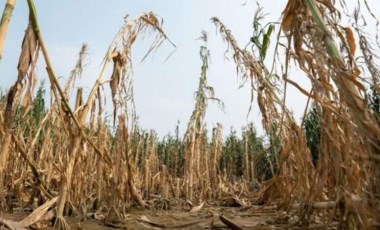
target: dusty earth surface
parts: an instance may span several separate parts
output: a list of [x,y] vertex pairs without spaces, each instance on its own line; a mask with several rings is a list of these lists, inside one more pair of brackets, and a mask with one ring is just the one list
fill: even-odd
[[[160,202],[158,206],[153,206],[153,208],[142,210],[138,208],[131,208],[123,214],[109,215],[110,216],[119,216],[119,218],[113,218],[105,219],[106,212],[89,213],[86,218],[74,217],[66,217],[72,229],[92,229],[96,230],[117,229],[216,229],[327,229],[323,224],[315,224],[301,227],[298,221],[288,214],[286,218],[280,218],[280,215],[274,206],[259,206],[251,205],[235,207],[230,206],[239,206],[238,204],[230,203],[226,205],[205,203],[191,208],[190,206],[164,203]],[[52,225],[54,220],[53,218],[45,222],[32,225],[29,229],[53,229]],[[16,221],[23,219],[29,213],[15,213],[11,214],[4,214],[3,218]],[[7,229],[1,226],[0,229]],[[292,222],[296,224],[288,224]]]

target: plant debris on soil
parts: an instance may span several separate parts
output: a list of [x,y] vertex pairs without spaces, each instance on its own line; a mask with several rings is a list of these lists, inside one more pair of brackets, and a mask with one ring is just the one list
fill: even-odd
[[[328,226],[318,220],[308,226],[300,226],[295,216],[288,216],[290,221],[280,220],[285,217],[279,213],[276,206],[263,206],[251,205],[243,207],[235,207],[221,206],[217,203],[211,204],[205,203],[201,210],[192,213],[186,202],[178,199],[174,199],[169,201],[175,204],[174,206],[170,205],[170,210],[158,210],[154,208],[150,209],[132,208],[124,213],[122,218],[106,219],[107,212],[98,211],[95,213],[89,213],[85,216],[81,217],[67,217],[68,223],[72,229],[168,229],[282,229],[286,228],[297,229],[326,229]],[[30,226],[31,229],[53,229],[54,221],[53,215],[48,219],[44,218],[40,222]],[[16,222],[21,220],[29,214],[27,213],[21,213],[20,209],[11,214],[4,214],[3,218],[12,221]],[[335,225],[330,223],[329,226],[331,228]]]

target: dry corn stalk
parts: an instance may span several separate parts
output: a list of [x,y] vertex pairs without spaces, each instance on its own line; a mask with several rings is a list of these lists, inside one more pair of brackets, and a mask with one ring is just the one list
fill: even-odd
[[33,73],[34,72],[33,65],[37,61],[34,59],[37,49],[37,40],[33,31],[31,23],[29,23],[26,31],[22,45],[22,49],[19,60],[18,67],[18,75],[17,79],[15,83],[10,89],[7,96],[7,101],[3,116],[4,118],[4,125],[3,129],[5,133],[3,137],[2,142],[0,156],[0,200],[4,202],[3,191],[4,181],[3,181],[5,166],[8,160],[9,150],[11,144],[11,140],[13,133],[13,128],[12,126],[14,118],[13,116],[14,110],[14,106],[15,102],[20,95],[21,91],[23,88],[24,81],[30,69],[30,76],[34,76]]
[[[133,45],[138,34],[146,32],[149,29],[158,31],[158,35],[157,39],[152,46],[150,51],[157,49],[166,37],[161,28],[161,24],[157,17],[152,13],[145,14],[130,22],[126,22],[112,43],[106,55],[101,72],[88,97],[87,102],[83,105],[82,110],[78,112],[78,120],[81,127],[84,126],[89,111],[92,111],[95,99],[99,91],[99,88],[103,83],[104,74],[110,60],[110,58],[114,58],[116,54],[121,53],[125,58],[123,62],[121,59],[114,59],[114,67],[116,67],[110,80],[111,82],[111,87],[115,109],[114,116],[116,116],[116,105],[114,97],[117,91],[118,83],[121,84],[122,93],[126,93],[128,97],[133,97],[133,92],[130,87],[132,83],[127,81],[131,75],[126,73],[131,71],[130,53],[132,45]],[[72,170],[78,150],[81,140],[82,138],[74,137],[75,141],[74,143],[67,173],[66,183],[67,183],[66,187],[62,187],[60,200],[58,204],[58,210],[57,215],[62,221],[63,208],[65,204],[67,195],[66,192],[66,188],[71,182]],[[128,171],[128,183],[131,195],[136,198],[136,199],[140,205],[145,206],[145,204],[137,192],[132,178],[132,172],[130,167],[128,157],[127,161]],[[125,102],[125,111],[128,111],[126,101]],[[115,50],[121,48],[120,52]],[[131,151],[127,149],[126,151]]]
[[[256,60],[253,54],[239,47],[230,30],[225,27],[219,19],[214,17],[212,21],[219,30],[222,37],[228,44],[228,46],[233,55],[233,59],[237,66],[237,72],[244,78],[250,78],[252,88],[257,92],[257,101],[261,113],[263,117],[262,124],[268,135],[272,136],[276,138],[274,142],[270,147],[273,148],[272,153],[280,156],[280,165],[278,165],[278,173],[272,180],[272,184],[267,192],[272,193],[272,198],[279,197],[284,205],[288,205],[298,200],[302,200],[306,195],[314,173],[314,168],[311,162],[310,155],[303,132],[294,120],[283,103],[280,99],[280,95],[272,79],[274,78],[264,65],[261,60]],[[281,107],[283,110],[283,115],[279,112]]]
[[185,166],[184,170],[186,183],[186,198],[193,201],[193,191],[199,189],[201,177],[200,176],[200,159],[202,140],[202,135],[204,123],[204,119],[206,112],[209,100],[213,100],[218,102],[223,108],[223,103],[219,99],[215,97],[213,88],[207,84],[207,71],[209,63],[209,51],[207,48],[207,33],[204,30],[200,39],[204,41],[205,45],[201,47],[200,51],[201,61],[202,59],[201,75],[199,81],[198,89],[196,93],[196,99],[195,106],[189,121],[183,140],[185,148]]
[[2,58],[3,49],[7,32],[8,27],[12,14],[15,4],[15,0],[7,0],[7,2],[4,8],[4,9],[0,23],[0,62]]
[[[341,16],[334,4],[336,2],[307,0],[301,1],[289,0],[281,24],[283,31],[287,37],[288,47],[288,55],[284,61],[288,63],[290,59],[296,60],[301,69],[307,74],[313,86],[313,90],[310,95],[295,82],[289,79],[285,80],[296,87],[314,100],[321,117],[321,135],[320,158],[316,176],[311,187],[308,202],[323,199],[339,200],[342,204],[340,213],[343,228],[366,227],[367,222],[366,201],[357,202],[357,197],[365,197],[368,192],[376,194],[376,182],[369,178],[371,174],[378,172],[378,166],[367,160],[377,155],[379,148],[379,128],[369,108],[364,86],[359,77],[359,64],[355,62],[356,43],[351,28],[339,25]],[[305,215],[308,209],[303,209]],[[340,2],[345,5],[345,0]]]

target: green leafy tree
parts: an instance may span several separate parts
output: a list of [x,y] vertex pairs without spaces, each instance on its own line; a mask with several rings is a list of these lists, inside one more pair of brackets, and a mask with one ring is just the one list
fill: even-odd
[[305,132],[307,143],[312,155],[312,159],[315,166],[316,165],[319,157],[320,135],[320,115],[314,106],[307,114],[304,121],[303,128]]
[[237,136],[235,129],[231,129],[230,133],[227,137],[224,144],[222,151],[221,163],[221,167],[222,171],[226,172],[229,176],[235,175],[236,176],[242,176],[243,174],[243,158],[244,150],[243,146],[244,144],[241,139]]
[[32,115],[37,125],[39,123],[41,119],[45,116],[46,112],[45,101],[45,94],[46,92],[44,88],[44,82],[42,82],[37,91],[36,96],[34,100],[32,111]]
[[159,141],[157,145],[157,151],[160,162],[164,163],[168,168],[170,173],[177,176],[183,176],[184,158],[182,145],[182,141],[179,138],[177,132],[178,132],[176,129],[176,135],[174,136],[170,134],[169,134]]
[[369,98],[370,100],[369,104],[370,108],[374,113],[379,125],[380,125],[380,96],[378,90],[374,87],[376,86],[371,86],[369,94]]

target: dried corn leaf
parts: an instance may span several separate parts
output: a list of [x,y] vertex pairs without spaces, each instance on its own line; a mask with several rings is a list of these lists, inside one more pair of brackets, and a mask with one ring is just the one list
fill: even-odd
[[356,44],[355,40],[354,35],[350,27],[344,27],[344,29],[346,36],[347,42],[350,50],[350,54],[353,56],[355,55],[356,49]]
[[220,220],[226,225],[233,230],[242,230],[242,228],[233,222],[229,219],[221,215],[219,215]]
[[143,223],[149,224],[155,227],[162,228],[166,228],[167,226],[163,224],[156,223],[152,221],[144,215],[142,215],[140,219],[137,219],[137,221],[139,221]]
[[299,1],[292,0],[288,0],[288,2],[283,14],[284,14],[281,24],[281,27],[282,29],[285,33],[290,31],[293,28],[294,24],[294,19],[296,16],[296,10],[298,7],[299,3],[298,3]]
[[192,221],[187,223],[177,225],[173,225],[169,226],[165,224],[162,224],[154,222],[144,215],[142,215],[140,219],[137,219],[137,221],[148,224],[155,227],[165,229],[181,229],[195,225],[203,222],[213,220],[214,218],[214,216],[206,216],[206,218],[199,220]]
[[203,207],[205,203],[206,202],[202,202],[200,205],[196,206],[195,206],[189,211],[192,213],[200,211]]
[[21,82],[26,75],[30,66],[32,63],[34,54],[37,48],[37,39],[33,30],[32,26],[30,22],[26,30],[24,38],[22,44],[22,48],[19,59],[18,68],[17,66],[18,72],[18,81]]
[[36,223],[37,222],[47,213],[48,209],[56,203],[59,197],[55,197],[42,205],[32,212],[32,213],[22,220],[18,222],[4,219],[0,218],[0,222],[3,223],[11,229],[20,230],[25,229],[30,226]]

